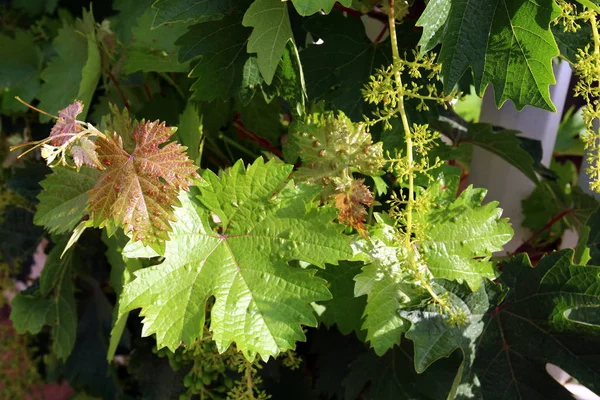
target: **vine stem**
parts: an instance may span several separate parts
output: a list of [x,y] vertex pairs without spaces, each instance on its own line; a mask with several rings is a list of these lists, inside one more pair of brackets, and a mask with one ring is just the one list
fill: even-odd
[[252,364],[247,361],[246,360],[246,365],[245,376],[247,383],[247,393],[248,399],[255,399],[254,394],[252,375]]
[[599,55],[600,51],[600,38],[599,34],[596,19],[594,15],[590,20],[592,30],[594,45],[594,53]]
[[[398,100],[398,112],[401,117],[402,123],[405,133],[405,140],[407,156],[408,182],[408,199],[406,203],[406,222],[405,245],[409,255],[409,261],[411,265],[416,265],[417,263],[411,250],[412,246],[412,242],[411,238],[413,229],[412,217],[415,198],[414,193],[414,173],[413,142],[408,119],[404,105],[404,89],[400,70],[396,68],[394,74],[399,93]],[[393,56],[394,65],[399,65],[401,60],[397,42],[397,36],[395,26],[395,15],[394,0],[388,0],[389,9],[388,16],[389,31]],[[430,284],[420,271],[416,271],[415,278],[420,281],[425,288],[429,293],[434,301],[444,307],[445,301],[437,295]]]
[[[409,192],[406,210],[406,233],[405,242],[407,249],[411,247],[412,223],[412,216],[414,197],[414,177],[412,172],[413,166],[413,144],[409,124],[404,105],[403,85],[400,71],[397,68],[394,73],[397,86],[400,93],[398,97],[398,111],[400,115],[405,133],[405,140],[409,173],[409,177],[408,188]],[[395,15],[394,0],[389,0],[389,4],[388,19],[390,35],[394,64],[400,63],[400,57],[397,42],[397,38],[395,26]]]
[[[596,14],[593,14],[590,19],[590,22],[592,30],[594,46],[594,54],[597,56],[600,52],[600,37],[597,24],[596,18]],[[596,159],[600,161],[600,145],[597,145],[598,139],[598,133],[596,129],[591,124],[591,130],[592,128],[595,132],[596,139],[595,137],[594,141],[596,142]],[[589,103],[591,108],[592,106],[588,99],[588,105]]]

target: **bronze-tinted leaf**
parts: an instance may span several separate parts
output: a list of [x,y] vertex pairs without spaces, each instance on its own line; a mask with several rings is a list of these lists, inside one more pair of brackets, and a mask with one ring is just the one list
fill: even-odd
[[96,142],[98,155],[101,163],[106,167],[95,186],[90,192],[89,210],[95,225],[102,227],[111,222],[132,234],[133,240],[139,240],[146,244],[152,244],[167,239],[173,217],[173,206],[178,205],[177,194],[180,189],[187,190],[193,177],[197,176],[196,167],[187,156],[184,147],[174,142],[163,145],[174,134],[174,129],[158,121],[152,122],[143,121],[133,127],[133,136],[135,147],[131,154],[124,150],[121,136],[115,133],[110,133]]

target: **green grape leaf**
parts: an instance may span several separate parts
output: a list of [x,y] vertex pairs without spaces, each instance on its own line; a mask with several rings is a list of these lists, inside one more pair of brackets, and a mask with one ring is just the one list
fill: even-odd
[[54,353],[61,359],[66,360],[74,347],[77,328],[77,316],[73,284],[72,280],[73,252],[67,252],[66,257],[60,258],[65,244],[55,246],[48,255],[41,274],[39,290],[32,294],[19,293],[13,302],[11,318],[15,327],[19,333],[29,332],[38,333],[43,325],[52,325],[53,347]]
[[320,319],[328,328],[335,324],[340,332],[346,335],[354,331],[357,335],[362,336],[361,325],[362,314],[365,308],[365,297],[354,297],[354,277],[360,273],[363,266],[363,262],[355,262],[346,261],[338,263],[340,265],[327,265],[325,269],[317,269],[316,276],[323,278],[327,281],[329,290],[332,294],[332,299],[319,303],[325,307],[325,311],[320,315]]
[[251,30],[241,25],[239,16],[234,14],[221,20],[202,23],[190,27],[188,31],[176,41],[176,45],[180,46],[179,55],[179,62],[183,63],[196,57],[201,56],[198,62],[188,76],[197,79],[191,87],[194,92],[194,98],[208,102],[218,99],[229,99],[240,90],[242,84],[243,70],[248,57],[245,47]]
[[25,160],[22,167],[14,168],[12,171],[11,176],[5,187],[13,191],[29,203],[36,203],[36,196],[40,193],[41,189],[39,183],[52,170],[43,163]]
[[421,56],[436,47],[441,41],[443,34],[443,29],[449,16],[451,5],[451,0],[430,0],[417,23],[417,25],[423,28],[422,36],[418,44]]
[[114,31],[117,37],[122,43],[126,45],[130,43],[133,34],[132,29],[136,24],[138,20],[156,0],[140,0],[133,2],[126,0],[114,0],[112,6],[113,10],[118,11],[118,15],[111,21],[110,29]]
[[408,341],[403,341],[402,345],[393,349],[381,357],[371,351],[361,354],[349,365],[349,371],[343,381],[345,392],[345,399],[394,400],[400,399],[415,400],[437,400],[444,399],[452,384],[457,364],[455,359],[442,360],[434,365],[427,373],[416,373],[413,364],[413,356]]
[[487,282],[485,286],[489,301],[489,310],[481,313],[479,302],[484,303],[483,291],[468,295],[466,287],[461,289],[463,301],[472,311],[469,322],[460,328],[448,327],[448,319],[432,311],[406,315],[414,322],[407,336],[415,342],[415,366],[421,370],[438,358],[446,356],[456,349],[461,349],[464,359],[454,390],[460,395],[472,394],[489,399],[523,398],[532,399],[571,399],[572,395],[546,372],[546,364],[550,363],[558,366],[595,393],[600,392],[599,382],[600,326],[590,310],[597,310],[600,305],[600,292],[599,267],[573,265],[573,251],[569,249],[547,255],[534,268],[526,255],[519,255],[504,263],[500,283],[510,290],[502,295],[494,284]]
[[364,321],[361,328],[367,331],[366,339],[377,354],[382,355],[395,345],[400,344],[402,333],[408,329],[408,325],[398,312],[400,309],[418,304],[424,297],[423,289],[415,285],[406,265],[407,259],[398,253],[398,246],[395,236],[395,230],[392,226],[385,223],[380,217],[376,216],[378,223],[370,232],[370,241],[365,241],[359,249],[370,258],[369,263],[363,267],[361,273],[355,276],[355,284],[354,293],[356,297],[367,295],[367,300],[363,315]]
[[62,258],[62,245],[58,245],[49,253],[40,278],[40,291],[43,296],[51,296],[53,311],[53,322],[54,326],[52,332],[54,339],[53,347],[55,352],[58,357],[64,360],[68,357],[72,350],[75,343],[77,328],[77,315],[73,284],[72,279],[73,257],[73,251],[69,252]]
[[43,326],[52,324],[53,307],[52,300],[40,296],[38,292],[33,294],[21,292],[17,294],[11,302],[11,313],[10,317],[14,327],[18,333],[22,334],[26,332],[36,334],[40,332]]
[[469,186],[456,198],[459,177],[452,176],[448,179],[440,179],[429,187],[426,192],[432,196],[434,206],[426,212],[413,215],[415,223],[426,226],[426,238],[421,245],[420,250],[433,277],[466,282],[475,291],[481,283],[481,277],[491,278],[495,276],[493,264],[490,260],[493,252],[502,250],[504,245],[512,238],[514,232],[506,218],[501,218],[502,210],[497,207],[498,202],[482,203],[487,191]]
[[590,216],[585,225],[589,228],[588,236],[586,242],[586,246],[589,250],[589,256],[590,258],[588,262],[592,265],[600,265],[600,209],[596,209]]
[[59,0],[14,0],[12,3],[12,7],[23,10],[32,16],[44,13],[52,14],[56,8]]
[[594,197],[584,192],[581,188],[577,186],[578,174],[576,166],[570,161],[560,164],[553,161],[550,169],[557,174],[554,179],[545,179],[539,183],[527,198],[522,201],[522,209],[525,217],[522,224],[533,232],[537,232],[534,245],[546,242],[551,242],[562,236],[565,230],[571,228],[577,231],[581,231],[590,215],[598,208],[599,203]]
[[[199,176],[196,172],[197,168],[187,156],[184,147],[174,142],[165,144],[174,133],[174,129],[158,121],[152,122],[142,121],[133,127],[132,137],[135,144],[134,150],[130,153],[123,148],[123,139],[117,134],[107,132],[106,136],[97,140],[99,158],[106,168],[99,177],[97,183],[89,192],[89,205],[90,217],[95,226],[102,227],[109,225],[122,227],[127,234],[131,233],[133,241],[140,240],[144,244],[161,247],[161,242],[167,239],[173,217],[173,206],[178,205],[177,196],[179,190],[188,188],[193,178]],[[125,137],[129,132],[121,132]]]
[[179,117],[178,131],[176,132],[176,136],[179,142],[186,147],[187,153],[190,159],[192,160],[198,165],[200,164],[201,148],[201,144],[203,140],[203,127],[202,120],[203,118],[197,106],[195,106],[192,102],[188,102],[183,112]]
[[[464,319],[464,324],[453,323],[439,313],[439,306],[431,305],[420,311],[402,311],[401,315],[412,323],[405,337],[414,342],[414,367],[417,373],[421,374],[439,359],[449,357],[459,347],[462,351],[463,360],[458,370],[458,382],[462,378],[462,374],[472,365],[475,355],[475,346],[477,339],[484,331],[486,325],[483,320],[488,309],[496,305],[501,291],[487,280],[476,292],[472,292],[468,285],[444,280],[436,280],[432,286],[438,295],[445,296],[451,304],[454,313],[460,313]],[[456,398],[457,388],[455,384],[447,398]]]
[[361,90],[375,70],[385,65],[391,64],[391,53],[387,42],[375,44],[368,39],[364,32],[364,27],[360,19],[344,17],[341,13],[333,13],[327,16],[316,15],[310,18],[303,26],[313,37],[322,39],[323,43],[318,45],[314,44],[310,45],[300,53],[305,75],[308,94],[310,99],[322,99],[332,103],[337,109],[341,110],[349,117],[355,120],[362,119],[364,112],[364,103]]
[[0,257],[2,260],[12,266],[20,266],[35,250],[44,232],[42,228],[38,227],[33,224],[33,213],[23,208],[12,205],[10,205],[3,212],[0,219]]
[[17,30],[13,38],[5,35],[0,35],[0,110],[4,113],[9,113],[19,111],[26,111],[26,106],[16,101],[14,97],[18,96],[26,102],[30,103],[37,94],[40,88],[39,70],[41,63],[40,53],[35,44],[34,39],[32,34],[21,30]]
[[579,140],[579,136],[586,131],[586,125],[583,116],[583,106],[575,111],[575,107],[570,107],[565,113],[559,126],[555,144],[553,154],[564,156],[574,155],[577,156],[583,156],[585,145],[582,140]]
[[539,180],[534,167],[536,163],[532,157],[524,148],[524,144],[519,138],[518,131],[510,130],[506,130],[494,131],[492,124],[482,123],[470,123],[464,126],[440,120],[434,124],[441,129],[439,130],[452,139],[455,145],[466,144],[472,144],[488,151],[500,157],[519,170],[536,184]]
[[496,103],[499,107],[508,99],[512,100],[518,110],[522,109],[526,104],[552,111],[556,111],[549,94],[549,86],[555,83],[551,60],[560,54],[549,24],[558,14],[558,8],[553,0],[487,0],[476,2],[466,0],[452,1],[440,55],[445,88],[449,91],[454,87],[468,69],[472,69],[476,89],[481,96],[488,85],[493,83]]
[[154,18],[154,11],[149,8],[138,19],[136,24],[132,29],[133,40],[127,49],[125,62],[123,66],[124,73],[129,74],[137,71],[148,72],[189,72],[189,62],[184,63],[180,63],[177,58],[177,48],[174,43],[179,37],[183,35],[190,24],[188,23],[179,23],[152,29],[152,22]]
[[305,81],[299,53],[296,44],[292,41],[288,41],[286,48],[284,52],[282,61],[279,65],[274,77],[272,85],[263,88],[264,92],[271,97],[278,95],[291,104],[292,111],[301,116],[304,112],[305,104],[307,100],[307,95]]
[[[101,60],[95,35],[95,22],[92,13],[84,11],[83,20],[77,20],[74,26],[66,25],[61,28],[53,43],[57,56],[51,59],[47,67],[42,71],[41,76],[44,82],[37,97],[40,101],[39,108],[53,114],[64,108],[75,100],[79,100],[84,104],[90,104],[101,74]],[[88,110],[84,109],[80,118],[84,121]],[[40,120],[47,122],[50,118],[40,114]]]
[[566,59],[569,63],[574,64],[577,62],[576,56],[579,49],[583,49],[587,45],[593,42],[592,30],[590,24],[581,24],[580,28],[576,32],[564,31],[563,26],[561,23],[552,26],[552,32],[560,51],[560,56]]
[[342,184],[346,185],[350,182],[341,182],[339,180],[349,176],[348,168],[365,175],[380,175],[380,170],[384,164],[382,142],[373,143],[372,137],[364,124],[355,124],[342,112],[315,112],[295,121],[291,128],[293,142],[289,144],[296,147],[303,164],[296,174],[296,180],[305,181],[311,184],[328,184],[332,182],[337,188]]
[[188,370],[184,368],[175,371],[171,365],[168,357],[160,357],[153,353],[154,345],[151,341],[140,341],[132,353],[127,367],[128,371],[135,379],[138,382],[140,397],[147,400],[175,400],[187,390],[183,385],[185,375],[187,374]]
[[287,3],[279,0],[255,0],[245,13],[242,23],[245,26],[254,28],[248,42],[248,53],[257,53],[257,60],[260,71],[266,83],[270,85],[272,81],[285,49],[287,41],[293,40],[293,36],[287,7]]
[[[128,258],[123,255],[124,244],[127,243],[127,238],[123,235],[114,235],[110,238],[104,233],[102,239],[107,247],[106,256],[111,266],[110,277],[111,285],[116,294],[118,299],[122,293],[123,287],[133,279],[133,273],[142,268],[141,260]],[[107,354],[107,359],[109,362],[113,359],[118,346],[122,339],[123,333],[125,332],[126,324],[129,313],[119,313],[118,305],[118,301],[113,310],[113,326],[111,330],[109,344]]]
[[153,30],[165,24],[187,22],[192,21],[197,22],[201,22],[220,19],[237,7],[239,7],[239,1],[227,0],[157,0],[152,6],[156,11],[152,26]]
[[[250,361],[258,353],[265,360],[295,346],[295,341],[304,339],[301,325],[316,326],[317,321],[309,304],[331,298],[323,280],[314,276],[315,271],[291,266],[286,261],[299,260],[319,266],[349,258],[352,254],[347,238],[341,234],[340,227],[331,223],[335,215],[329,208],[314,208],[315,191],[297,188],[291,183],[284,185],[293,167],[276,161],[266,163],[260,158],[246,169],[240,161],[218,177],[208,170],[204,175],[205,182],[200,189],[202,206],[196,205],[184,195],[180,196],[183,208],[178,208],[171,238],[167,243],[163,263],[137,272],[134,280],[125,287],[120,304],[120,313],[141,307],[144,337],[155,333],[158,348],[166,346],[173,350],[182,343],[189,345],[201,334],[204,323],[206,302],[211,295],[216,299],[211,310],[210,330],[220,352],[225,351],[233,341]],[[218,222],[216,228],[211,226],[210,219]]]
[[[282,124],[281,115],[286,112],[280,101],[274,100],[267,102],[261,93],[257,93],[246,105],[242,104],[238,101],[234,102],[235,111],[239,113],[240,123],[250,132],[245,136],[241,136],[245,139],[250,139],[258,141],[267,140],[271,145],[275,146],[279,144],[282,136],[287,132],[286,127]],[[247,141],[248,145],[251,144]]]
[[100,174],[96,169],[84,168],[78,172],[72,169],[64,167],[56,167],[40,184],[43,189],[37,197],[39,201],[34,219],[34,224],[43,226],[52,233],[65,233],[73,230],[80,221],[87,213],[86,208],[89,196],[88,191],[93,188]]
[[[291,0],[297,12],[302,16],[308,16],[316,13],[322,11],[327,14],[330,13],[333,7],[337,0]],[[346,7],[350,7],[352,3],[352,0],[341,0],[337,2]]]

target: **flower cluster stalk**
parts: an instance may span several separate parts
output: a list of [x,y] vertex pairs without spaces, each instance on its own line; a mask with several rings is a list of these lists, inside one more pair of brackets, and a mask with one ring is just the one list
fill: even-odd
[[[406,138],[405,140],[407,157],[407,168],[412,171],[413,163],[413,145],[410,132],[410,128],[404,105],[404,96],[401,92],[398,97],[398,113],[400,114]],[[408,180],[408,199],[406,205],[406,231],[405,242],[407,249],[411,247],[412,223],[412,213],[414,198],[414,174],[409,173]],[[390,37],[394,63],[400,62],[400,57],[397,42],[397,38],[395,24],[394,0],[389,0],[389,6],[388,19],[389,23]],[[402,88],[403,86],[400,70],[396,70],[394,75],[397,83],[397,87]]]

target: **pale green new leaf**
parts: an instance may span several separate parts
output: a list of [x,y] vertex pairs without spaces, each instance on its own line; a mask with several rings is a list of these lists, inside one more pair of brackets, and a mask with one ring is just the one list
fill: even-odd
[[376,353],[381,356],[392,347],[400,343],[402,333],[406,331],[409,326],[404,319],[400,317],[399,310],[419,303],[424,297],[424,290],[414,284],[414,280],[407,269],[407,261],[394,238],[394,228],[377,216],[378,223],[371,232],[371,241],[362,244],[360,250],[370,258],[370,263],[364,266],[361,273],[354,278],[355,282],[354,295],[357,297],[367,295],[367,301],[363,315],[364,321],[361,329],[367,330],[367,339]]
[[526,104],[552,111],[555,109],[550,97],[549,86],[555,83],[551,60],[560,54],[550,28],[550,23],[557,15],[557,7],[553,0],[457,0],[452,1],[440,55],[445,87],[450,90],[470,68],[473,72],[476,90],[481,95],[489,84],[493,84],[496,102],[499,107],[508,99],[513,101],[517,109],[522,109]]
[[34,224],[43,226],[52,233],[65,233],[72,230],[86,213],[87,202],[89,197],[88,192],[95,184],[101,172],[90,168],[83,168],[78,172],[73,169],[64,167],[56,167],[40,184],[43,189],[37,197],[39,201],[34,219]]
[[[120,305],[120,314],[139,307],[144,318],[143,336],[155,334],[158,347],[176,348],[182,343],[189,345],[201,335],[208,298],[214,297],[210,326],[212,337],[220,351],[225,351],[233,341],[249,360],[259,353],[263,360],[295,347],[295,342],[304,339],[301,325],[315,326],[317,321],[309,304],[331,298],[323,280],[314,276],[315,271],[292,266],[287,261],[300,260],[319,266],[352,257],[348,241],[331,221],[335,219],[335,211],[327,208],[315,208],[315,192],[297,188],[291,183],[285,184],[293,166],[274,161],[266,163],[260,158],[245,170],[241,161],[218,176],[207,170],[199,198],[203,205],[197,205],[183,193],[181,197],[182,208],[176,209],[173,231],[166,246],[163,264],[137,271],[135,280],[125,286]],[[211,221],[218,221],[216,226]]]
[[430,0],[426,8],[417,22],[417,26],[421,26],[423,30],[422,36],[418,44],[419,48],[420,54],[423,55],[435,47],[441,40],[443,32],[443,28],[447,20],[451,6],[451,0]]
[[294,40],[287,8],[287,3],[279,0],[255,0],[246,12],[243,19],[242,25],[254,28],[248,42],[248,53],[257,53],[257,60],[260,71],[266,83],[271,84],[274,75],[283,55],[286,45],[289,40]]
[[203,137],[203,133],[202,116],[197,106],[190,102],[189,101],[183,112],[179,117],[179,122],[178,129],[176,132],[176,137],[181,144],[187,147],[186,151],[190,159],[194,161],[198,165],[200,164],[201,144]]
[[[101,73],[101,61],[95,34],[95,22],[92,13],[84,11],[83,20],[77,20],[74,26],[66,25],[62,27],[52,44],[57,54],[42,72],[41,76],[44,83],[38,95],[40,101],[39,108],[55,115],[64,108],[75,100],[79,100],[86,106],[78,118],[84,121]],[[40,120],[48,121],[49,117],[40,114]]]
[[470,186],[463,191],[458,198],[455,197],[458,184],[458,177],[453,176],[446,180],[442,178],[427,189],[435,205],[428,212],[415,214],[414,218],[417,223],[425,224],[427,237],[421,245],[420,249],[429,269],[434,277],[465,282],[475,291],[479,286],[482,277],[491,278],[495,276],[493,264],[490,260],[493,252],[502,250],[504,244],[510,240],[514,233],[506,218],[501,218],[502,210],[497,207],[498,202],[482,203],[487,191],[483,189],[476,189]]
[[[291,0],[298,13],[303,16],[308,16],[318,12],[322,11],[328,14],[332,9],[337,0]],[[346,7],[350,7],[352,0],[340,0],[339,3]]]
[[193,21],[198,22],[220,19],[225,14],[231,11],[239,1],[227,0],[158,0],[151,6],[156,9],[156,14],[152,23],[152,28],[157,28],[165,24],[169,23]]

